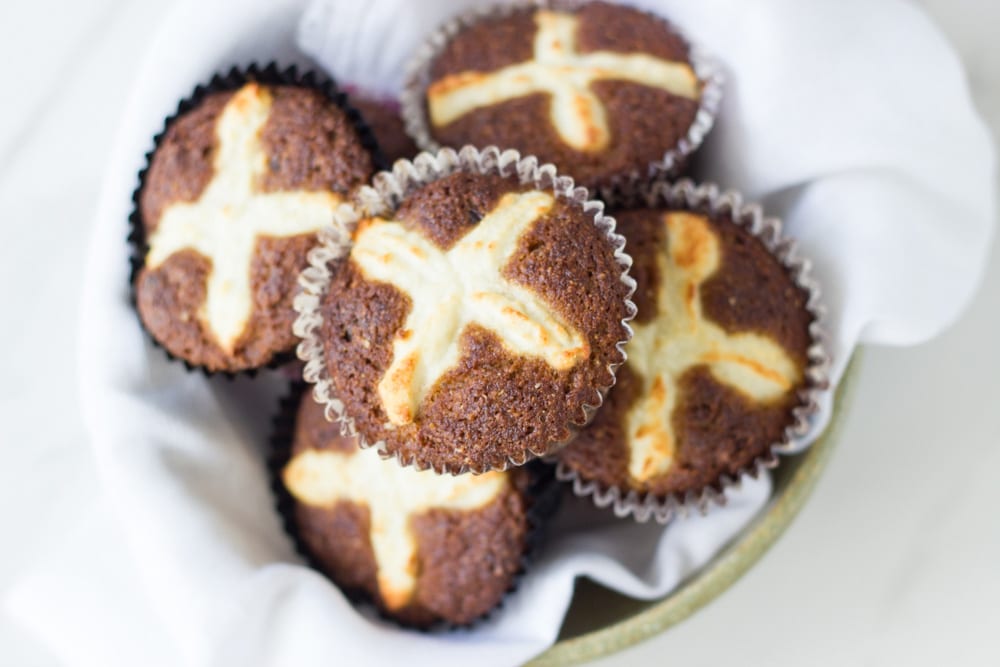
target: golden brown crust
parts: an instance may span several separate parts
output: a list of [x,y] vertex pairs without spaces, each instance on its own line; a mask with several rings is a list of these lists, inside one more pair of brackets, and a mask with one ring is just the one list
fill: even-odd
[[327,576],[350,594],[365,593],[369,595],[377,593],[376,563],[370,539],[370,518],[368,509],[354,503],[342,502],[331,508],[310,506],[302,503],[295,503],[293,515],[298,536],[316,563]]
[[[441,127],[430,127],[433,138],[443,145],[458,147],[466,144],[512,148],[556,165],[559,170],[589,188],[607,184],[613,177],[661,160],[667,151],[676,147],[694,122],[700,103],[662,90],[629,82],[608,80],[595,82],[591,87],[607,111],[611,139],[605,151],[579,151],[566,144],[551,123],[549,94],[532,94],[474,110]],[[592,2],[579,9],[578,49],[582,51],[642,52],[671,61],[690,63],[688,44],[663,20],[637,10],[601,2]],[[504,17],[487,20],[465,29],[455,36],[431,65],[431,81],[437,81],[447,75],[468,71],[489,72],[533,58],[534,10],[523,9]]]
[[211,267],[211,261],[191,249],[176,253],[155,270],[142,269],[136,280],[137,308],[145,326],[171,354],[194,365],[220,371],[262,367],[274,358],[275,354],[293,349],[297,341],[291,328],[296,315],[291,305],[298,291],[297,276],[306,265],[305,256],[314,244],[313,235],[299,235],[282,239],[265,237],[259,238],[250,268],[254,304],[252,313],[246,329],[236,342],[231,355],[221,348],[197,316],[207,294],[205,287]]
[[[468,326],[459,339],[462,352],[458,365],[445,373],[425,397],[416,421],[388,430],[382,427],[389,421],[376,388],[392,360],[392,343],[410,311],[410,298],[394,287],[365,280],[352,261],[341,261],[332,267],[332,279],[322,307],[325,356],[334,391],[369,442],[385,441],[387,449],[444,468],[492,469],[505,465],[508,458],[522,459],[530,452],[543,452],[570,436],[569,425],[583,421],[582,404],[597,402],[597,389],[613,382],[608,367],[621,359],[615,344],[627,336],[622,320],[627,316],[627,287],[620,279],[621,270],[608,237],[594,225],[592,214],[559,200],[520,240],[518,248],[502,274],[540,295],[558,315],[580,332],[589,344],[590,356],[567,371],[557,371],[539,359],[516,356],[507,351],[494,334],[476,326]],[[458,172],[418,190],[398,210],[396,217],[424,230],[441,245],[450,244],[477,222],[470,210],[483,215],[485,204],[505,193],[524,189],[514,181],[494,176],[470,176]]]
[[[278,355],[292,351],[297,340],[290,329],[295,317],[292,302],[298,291],[297,276],[307,264],[306,254],[315,242],[313,233],[281,238],[259,237],[250,267],[253,308],[245,330],[235,342],[231,353],[225,352],[198,317],[206,292],[206,281],[212,267],[211,260],[191,250],[176,253],[156,269],[142,268],[136,279],[136,303],[143,323],[152,336],[174,356],[212,371],[237,371],[265,366]],[[258,186],[262,191],[327,190],[343,195],[369,178],[373,171],[372,159],[345,113],[315,90],[290,86],[270,86],[272,106],[260,138],[268,157],[268,171]],[[212,177],[217,146],[216,122],[234,92],[218,92],[207,95],[200,103],[170,124],[152,157],[139,198],[139,208],[146,238],[154,232],[165,209],[173,203],[196,201]]]
[[169,332],[169,336],[161,334],[164,346],[176,357],[188,360],[194,364],[210,368],[225,368],[227,355],[205,335],[198,317],[198,312],[205,298],[207,277],[211,268],[211,262],[195,251],[188,250],[175,253],[153,272],[143,267],[137,278],[136,291],[138,312],[145,327],[156,336],[156,332]]
[[666,247],[667,240],[666,227],[662,224],[656,224],[650,219],[651,215],[645,211],[620,211],[615,213],[617,229],[626,239],[626,249],[633,258],[633,263],[630,274],[636,283],[636,289],[632,296],[633,301],[638,309],[633,324],[644,324],[652,321],[657,315],[658,292],[662,279],[658,263],[651,260]]
[[[390,610],[378,594],[376,561],[370,538],[370,515],[366,506],[351,502],[340,502],[331,507],[314,507],[295,501],[293,515],[297,535],[314,561],[337,585],[354,594],[360,593],[373,599],[383,612],[407,624],[426,627],[442,621],[453,624],[467,624],[494,608],[510,588],[521,567],[528,543],[529,521],[528,475],[523,471],[509,472],[511,484],[484,507],[469,511],[433,509],[413,518],[411,526],[417,541],[418,579],[411,601],[402,609]],[[309,449],[347,451],[358,448],[356,439],[340,435],[339,426],[325,420],[322,409],[310,396],[304,395],[298,409],[291,452],[293,457]]]
[[[787,269],[771,257],[760,241],[734,225],[716,224],[714,229],[721,239],[723,269],[703,283],[700,289],[702,307],[705,315],[731,333],[750,331],[761,333],[771,338],[792,354],[798,363],[804,367],[807,362],[806,354],[811,342],[809,327],[812,318],[807,309],[808,293],[790,280]],[[753,285],[755,289],[747,289],[746,285]]]
[[[528,504],[523,491],[510,487],[486,507],[472,512],[462,512],[451,510],[434,510],[414,519],[413,528],[418,537],[420,569],[421,574],[413,605],[427,610],[435,617],[457,624],[469,623],[495,607],[510,588],[516,575],[520,572],[529,528],[527,518]],[[518,472],[515,477],[526,477]]]
[[511,12],[508,16],[498,20],[483,21],[464,29],[446,44],[442,51],[431,65],[430,76],[433,81],[449,75],[467,71],[488,72],[531,59],[533,55],[533,42],[535,31],[534,12],[528,9]]
[[755,460],[766,453],[769,445],[782,440],[784,430],[791,422],[791,409],[799,402],[793,392],[777,403],[762,405],[749,399],[739,392],[716,379],[706,366],[698,366],[691,369],[681,377],[678,386],[682,398],[674,412],[673,419],[675,432],[683,434],[683,447],[666,477],[655,481],[648,489],[660,496],[670,492],[682,493],[711,485],[720,490],[719,478],[724,474],[734,478],[751,467]]
[[580,25],[577,35],[578,47],[583,52],[606,51],[623,53],[642,52],[667,60],[686,62],[689,56],[689,47],[684,39],[659,17],[634,9],[606,2],[588,2],[579,11]]
[[142,220],[147,237],[155,230],[164,209],[172,203],[196,201],[212,177],[216,143],[216,123],[224,107],[232,96],[233,92],[221,92],[206,96],[198,106],[175,120],[166,131],[150,163],[139,199]]
[[[667,473],[639,483],[629,475],[630,452],[625,433],[625,416],[643,395],[642,370],[628,363],[617,372],[617,382],[592,424],[559,454],[559,459],[585,479],[598,482],[601,486],[634,489],[661,497],[712,487],[720,490],[722,475],[737,476],[784,437],[784,429],[794,421],[792,410],[801,400],[795,387],[778,401],[765,404],[755,402],[717,379],[706,365],[691,366],[677,381],[678,400],[670,419],[677,439],[673,462]],[[710,221],[711,229],[721,241],[721,268],[700,286],[703,314],[731,334],[750,332],[764,335],[780,344],[801,369],[806,366],[812,316],[805,306],[808,296],[760,240],[721,216]],[[636,279],[637,323],[650,323],[656,314],[660,277],[655,254],[664,252],[667,243],[662,210],[617,211],[618,230],[627,238],[626,250],[633,256],[632,276]]]
[[433,463],[465,462],[476,468],[498,468],[510,458],[523,459],[531,446],[540,451],[547,443],[565,441],[571,434],[569,426],[575,416],[571,405],[592,390],[585,373],[557,372],[541,360],[515,356],[505,350],[497,335],[473,324],[462,335],[462,355],[458,365],[443,375],[426,398],[419,427],[400,429],[419,433],[419,441],[403,441],[391,436],[393,444],[405,457],[415,456]]
[[[509,184],[499,178],[487,179],[471,174],[459,172],[422,189],[419,196],[410,197],[402,202],[394,217],[421,232],[443,250],[448,250],[476,224],[495,207],[501,196],[510,189]],[[462,201],[461,205],[457,204],[457,197]]]
[[346,195],[355,187],[366,182],[374,170],[372,158],[362,144],[354,127],[348,120],[344,111],[332,103],[317,90],[284,86],[271,87],[273,107],[260,137],[269,159],[269,170],[259,187],[265,192],[298,190],[315,191],[324,190]]

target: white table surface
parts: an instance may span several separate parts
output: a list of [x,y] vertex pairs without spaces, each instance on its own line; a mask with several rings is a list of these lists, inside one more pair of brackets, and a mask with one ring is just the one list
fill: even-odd
[[[994,242],[993,259],[978,297],[959,325],[932,343],[911,349],[868,349],[854,406],[829,467],[810,502],[782,540],[728,593],[679,627],[598,664],[658,664],[715,665],[751,657],[750,665],[1000,665],[1000,308],[1000,255]],[[5,240],[0,246],[0,311],[2,315],[0,409],[0,529],[0,595],[74,526],[92,514],[100,493],[75,399],[77,302],[89,228],[110,143],[141,52],[172,3],[116,0],[0,2],[0,58],[6,73],[0,103],[0,218]],[[1000,41],[993,34],[1000,23],[1000,4],[994,0],[924,0],[924,4],[956,45],[966,63],[979,109],[1000,136]],[[48,666],[62,664],[12,622],[0,616],[0,662],[6,665]]]

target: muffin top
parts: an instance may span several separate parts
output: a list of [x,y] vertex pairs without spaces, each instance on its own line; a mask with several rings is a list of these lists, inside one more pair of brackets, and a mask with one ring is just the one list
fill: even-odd
[[297,291],[296,276],[304,266],[316,231],[332,221],[332,213],[351,189],[367,180],[373,172],[373,161],[349,115],[317,90],[292,86],[269,86],[251,82],[235,91],[211,93],[170,123],[153,153],[138,196],[138,210],[148,251],[136,281],[137,306],[145,328],[174,356],[212,371],[236,371],[259,367],[294,347],[292,299]]
[[294,502],[293,516],[296,536],[318,567],[343,589],[368,595],[386,613],[409,625],[428,626],[441,621],[453,624],[467,624],[494,608],[512,585],[527,549],[529,528],[526,473],[519,471],[453,476],[401,467],[394,459],[382,459],[374,449],[360,449],[356,438],[341,436],[339,427],[325,420],[322,407],[306,394],[299,405],[289,463],[283,468],[282,479]]
[[482,20],[457,32],[430,64],[426,103],[430,135],[443,145],[497,145],[537,156],[588,187],[606,184],[614,175],[625,174],[658,162],[685,137],[696,117],[702,86],[691,65],[688,44],[665,20],[634,9],[595,1],[572,10],[558,11],[526,7]]
[[613,384],[613,368],[624,359],[617,343],[628,339],[629,293],[614,240],[580,204],[511,178],[458,171],[422,186],[407,196],[389,218],[369,218],[359,222],[350,254],[335,264],[321,308],[323,324],[320,330],[332,391],[367,442],[381,443],[404,462],[454,472],[500,469],[550,451],[569,438],[571,424],[584,424],[589,416],[584,406],[600,405],[600,391]]
[[783,439],[786,428],[795,422],[793,409],[802,403],[813,316],[807,308],[808,293],[795,282],[789,272],[756,236],[727,218],[692,211],[643,209],[619,212],[616,217],[634,261],[636,316],[626,364],[618,373],[618,382],[592,424],[559,455],[560,461],[589,481],[664,497],[712,487],[721,490],[721,476],[736,477]]

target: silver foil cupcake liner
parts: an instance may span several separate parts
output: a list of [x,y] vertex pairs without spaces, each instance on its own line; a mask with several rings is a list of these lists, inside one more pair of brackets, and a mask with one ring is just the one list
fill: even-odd
[[[421,149],[435,152],[442,147],[433,137],[428,119],[425,101],[425,90],[431,84],[430,69],[434,61],[450,41],[461,31],[481,21],[504,17],[527,7],[571,11],[587,4],[588,0],[516,0],[512,2],[477,8],[454,17],[435,30],[423,43],[408,63],[404,85],[400,98],[401,112],[407,131]],[[616,175],[609,182],[600,184],[594,193],[603,199],[613,199],[617,193],[635,190],[643,184],[660,179],[671,179],[679,176],[712,128],[720,107],[723,93],[724,75],[720,65],[705,49],[693,42],[671,22],[670,27],[688,43],[691,64],[702,86],[698,109],[691,126],[675,147],[668,150],[660,160],[644,165],[638,165],[629,172]],[[668,21],[665,17],[646,12],[653,20]]]
[[[347,95],[339,89],[335,80],[315,71],[301,71],[294,65],[283,68],[273,61],[264,65],[253,63],[244,67],[233,67],[227,72],[214,75],[207,83],[196,85],[191,95],[179,101],[176,111],[165,119],[163,128],[153,139],[153,146],[145,156],[145,164],[137,176],[137,184],[131,198],[132,208],[128,219],[129,225],[128,243],[131,249],[129,263],[130,301],[138,316],[136,287],[139,274],[144,265],[148,249],[145,227],[140,205],[140,198],[152,159],[169,129],[176,120],[199,105],[209,94],[237,90],[250,81],[271,85],[285,85],[315,89],[345,112],[350,122],[357,130],[363,146],[371,153],[376,170],[386,165],[373,133],[361,116],[349,103]],[[138,322],[155,347],[160,348],[169,360],[180,362],[190,371],[198,371],[206,376],[221,375],[231,379],[241,375],[253,377],[261,368],[278,368],[296,359],[292,350],[276,355],[265,366],[237,371],[213,371],[178,357],[165,348],[149,331],[140,317]]]
[[725,217],[757,238],[784,266],[796,284],[808,294],[806,307],[813,317],[809,330],[812,341],[807,351],[808,362],[804,374],[804,385],[799,391],[799,405],[792,409],[793,421],[785,430],[781,440],[770,445],[765,454],[758,457],[737,476],[724,475],[718,479],[719,488],[708,486],[697,492],[659,496],[650,493],[605,486],[583,477],[563,462],[556,463],[556,478],[570,484],[575,495],[590,498],[597,507],[611,508],[617,517],[630,517],[640,522],[655,521],[666,524],[675,515],[686,515],[695,511],[704,514],[711,506],[726,504],[726,491],[739,488],[743,474],[756,478],[763,472],[779,465],[779,455],[795,453],[797,442],[807,434],[818,411],[820,396],[830,388],[829,376],[831,361],[823,324],[825,313],[820,286],[811,274],[811,262],[803,256],[794,240],[785,236],[780,219],[765,216],[760,205],[744,203],[742,195],[734,191],[722,191],[714,184],[698,184],[686,179],[675,183],[658,182],[623,193],[609,203],[613,209],[650,208],[685,210]]
[[629,324],[637,310],[631,298],[636,282],[628,275],[632,260],[624,251],[625,238],[615,232],[615,220],[604,214],[604,202],[590,199],[587,189],[575,186],[573,178],[559,175],[552,164],[540,164],[534,156],[522,156],[515,150],[502,151],[494,146],[479,149],[467,145],[459,151],[444,147],[436,153],[423,152],[411,160],[398,160],[391,171],[380,172],[373,179],[373,185],[357,189],[354,205],[344,204],[336,211],[334,225],[319,231],[319,244],[309,255],[309,267],[300,274],[299,282],[303,289],[293,302],[298,315],[293,332],[302,339],[297,349],[299,358],[305,362],[304,379],[314,386],[314,398],[324,406],[327,419],[340,423],[343,434],[359,435],[361,447],[376,446],[382,455],[389,456],[384,441],[369,442],[357,430],[353,418],[347,414],[344,404],[334,394],[321,336],[323,320],[321,308],[331,277],[330,264],[350,252],[352,232],[361,218],[391,214],[411,192],[455,172],[494,174],[504,177],[517,177],[522,184],[531,184],[537,189],[553,192],[557,198],[568,200],[593,216],[595,226],[605,233],[614,250],[614,256],[622,270],[619,278],[627,287],[626,305],[627,315],[621,320],[626,336],[615,344],[620,359],[607,367],[613,382],[609,385],[596,387],[592,403],[582,404],[582,419],[569,425],[571,434],[565,441],[551,443],[545,451],[525,451],[522,458],[509,457],[499,466],[488,468],[434,466],[430,461],[394,454],[401,464],[455,474],[470,472],[477,473],[523,465],[530,459],[553,453],[570,441],[582,426],[589,422],[613,384],[616,371],[626,360],[625,347],[632,334]]
[[[528,529],[526,547],[519,564],[519,569],[501,600],[491,609],[469,623],[458,624],[441,621],[429,627],[409,625],[377,607],[367,591],[343,587],[331,580],[356,607],[370,606],[383,619],[405,629],[436,633],[472,628],[492,618],[502,610],[505,601],[515,593],[544,546],[549,521],[559,509],[563,486],[555,480],[553,467],[535,460],[524,468],[529,480],[523,492],[530,502],[526,514]],[[323,568],[301,536],[295,516],[295,501],[282,480],[282,472],[291,457],[297,414],[301,400],[309,385],[301,380],[292,382],[285,396],[280,400],[273,418],[267,464],[274,504],[285,532],[297,553],[309,567],[323,574]]]

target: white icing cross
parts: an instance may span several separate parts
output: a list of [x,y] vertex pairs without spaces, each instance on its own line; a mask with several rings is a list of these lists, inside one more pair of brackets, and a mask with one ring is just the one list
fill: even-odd
[[642,53],[623,54],[609,51],[577,53],[578,16],[540,9],[535,15],[536,30],[533,59],[488,73],[468,71],[446,76],[429,86],[427,95],[430,119],[434,126],[441,127],[454,121],[477,108],[540,92],[551,94],[550,113],[552,124],[566,144],[579,151],[600,151],[609,144],[610,132],[604,105],[591,89],[591,83],[600,80],[627,81],[662,89],[681,97],[696,99],[699,95],[699,82],[693,70],[687,63],[670,61]]
[[154,270],[176,252],[190,248],[212,261],[207,282],[206,297],[198,316],[207,330],[211,332],[222,349],[231,354],[251,315],[253,304],[250,270],[256,244],[259,236],[286,237],[315,232],[333,220],[332,213],[342,199],[332,192],[259,192],[256,188],[258,181],[267,171],[267,154],[259,139],[271,109],[271,95],[266,88],[250,83],[235,93],[225,106],[216,124],[217,145],[212,178],[197,201],[175,203],[165,209],[154,232],[150,237],[146,266]]
[[393,359],[377,389],[390,422],[396,426],[413,422],[424,397],[436,381],[460,360],[459,338],[467,324],[476,323],[497,334],[510,353],[540,357],[558,371],[570,368],[591,354],[588,342],[530,289],[514,284],[500,274],[517,247],[520,238],[554,203],[554,196],[543,192],[505,193],[495,208],[446,252],[418,231],[405,228],[401,223],[374,218],[361,223],[350,256],[368,280],[390,283],[409,296],[413,304],[406,320],[393,342]]
[[705,364],[717,380],[734,388],[755,401],[765,403],[779,399],[797,384],[801,376],[800,368],[785,350],[766,336],[750,333],[730,334],[702,314],[700,287],[719,268],[720,254],[719,241],[704,217],[686,212],[672,212],[663,216],[668,232],[669,253],[660,253],[657,258],[661,280],[658,296],[658,313],[653,321],[633,325],[634,335],[628,349],[628,364],[643,378],[643,397],[626,414],[626,434],[630,448],[629,474],[640,482],[666,473],[671,466],[676,444],[671,418],[677,401],[677,381],[690,367]]
[[418,572],[417,545],[410,523],[414,517],[435,508],[466,511],[481,509],[501,494],[508,484],[505,472],[489,472],[479,475],[439,475],[430,470],[422,471],[400,465],[394,460],[380,458],[375,448],[347,452],[309,449],[295,456],[283,470],[283,480],[292,495],[301,502],[318,507],[331,507],[342,501],[367,506],[370,519],[370,538],[377,566],[377,582],[382,599],[390,609],[399,609],[408,603],[415,589]]

